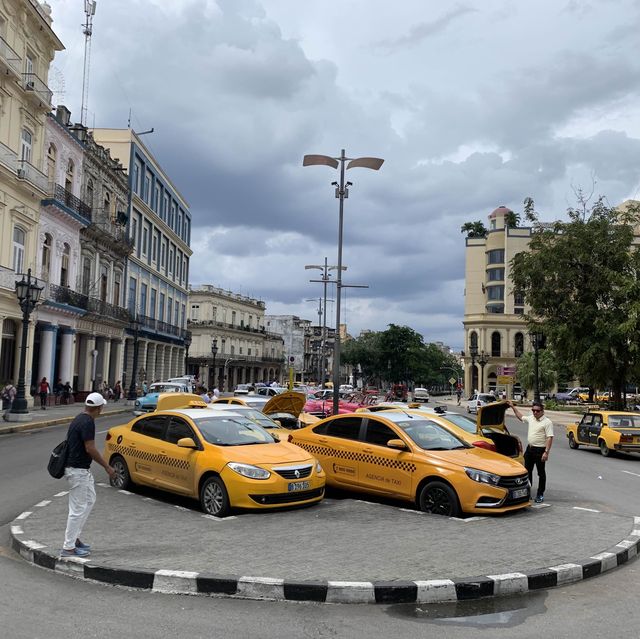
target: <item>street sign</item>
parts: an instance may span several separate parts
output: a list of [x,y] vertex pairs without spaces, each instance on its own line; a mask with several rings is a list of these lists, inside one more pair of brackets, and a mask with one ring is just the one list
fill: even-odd
[[456,384],[457,380],[456,378],[452,377],[449,380],[449,382],[451,385]]
[[515,376],[516,372],[516,366],[506,366],[502,367],[502,372],[501,374],[509,376]]
[[509,375],[498,375],[497,378],[497,383],[501,385],[508,385],[513,384],[515,380],[515,376]]
[[289,363],[292,364],[295,362],[295,356],[291,355],[293,356],[289,356]]

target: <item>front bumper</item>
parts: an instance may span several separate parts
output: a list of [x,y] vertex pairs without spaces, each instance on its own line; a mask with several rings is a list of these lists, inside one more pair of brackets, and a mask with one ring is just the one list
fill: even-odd
[[469,505],[462,504],[463,511],[473,513],[502,513],[527,507],[531,502],[531,490],[527,472],[514,477],[502,477],[498,486],[494,486],[476,483],[474,499]]

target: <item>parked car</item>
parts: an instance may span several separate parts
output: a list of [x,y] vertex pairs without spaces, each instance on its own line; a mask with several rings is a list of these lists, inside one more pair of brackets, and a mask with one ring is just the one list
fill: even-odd
[[256,393],[263,396],[270,397],[286,392],[288,389],[285,387],[273,387],[264,385],[262,386],[256,386]]
[[636,413],[617,411],[590,411],[584,415],[579,423],[569,424],[566,429],[569,447],[575,450],[582,446],[598,447],[602,455],[606,457],[615,451],[626,452],[640,452],[640,415]]
[[588,399],[589,387],[576,387],[568,391],[556,393],[555,397],[556,401],[560,403],[579,402],[583,401],[580,396],[586,393]]
[[363,412],[333,416],[290,434],[289,441],[313,453],[319,460],[326,472],[328,486],[413,502],[423,511],[448,516],[456,516],[463,512],[474,513],[501,513],[524,508],[530,505],[530,488],[527,473],[521,464],[491,451],[469,445],[450,431],[441,417],[401,409],[369,413]]
[[136,416],[155,411],[157,407],[159,397],[161,393],[191,393],[192,389],[190,384],[182,382],[159,382],[151,384],[147,394],[136,399],[133,412]]
[[479,407],[483,406],[490,403],[497,401],[495,396],[489,393],[474,393],[471,398],[468,400],[466,409],[468,413],[477,413]]
[[427,389],[422,387],[415,387],[413,393],[413,400],[416,402],[429,402],[429,393]]

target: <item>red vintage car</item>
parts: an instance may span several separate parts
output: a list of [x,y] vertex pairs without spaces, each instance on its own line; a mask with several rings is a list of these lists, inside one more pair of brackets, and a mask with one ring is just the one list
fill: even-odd
[[[378,399],[377,395],[367,393],[357,392],[351,394],[346,397],[339,400],[339,408],[338,412],[341,414],[354,412],[359,408],[370,406],[378,403]],[[304,411],[313,415],[323,418],[334,414],[333,409],[333,397],[327,397],[323,399],[309,398],[305,404]]]

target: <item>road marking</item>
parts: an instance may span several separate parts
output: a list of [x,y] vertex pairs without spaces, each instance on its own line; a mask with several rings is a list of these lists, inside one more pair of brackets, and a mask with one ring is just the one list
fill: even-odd
[[54,497],[62,497],[68,494],[69,491],[62,491],[60,492],[55,494]]
[[620,472],[628,474],[638,477],[640,477],[640,474],[629,471],[624,470]]
[[230,516],[222,518],[206,514],[202,514],[201,517],[214,521],[218,522],[222,522],[232,520],[238,518],[235,516]]
[[574,510],[586,511],[589,512],[600,513],[601,511],[595,509],[580,507],[573,507]]
[[24,532],[21,526],[13,525],[11,527],[11,533],[14,535],[24,534]]
[[134,494],[130,492],[122,489],[121,488],[118,492],[125,495],[131,495]]
[[29,517],[29,516],[33,513],[29,511],[25,511],[16,517],[16,520],[23,520]]
[[106,433],[111,429],[105,429],[107,430],[103,430],[97,431],[97,434],[102,434]]
[[52,502],[49,500],[44,500],[36,504],[35,505],[34,507],[44,507],[50,504]]

